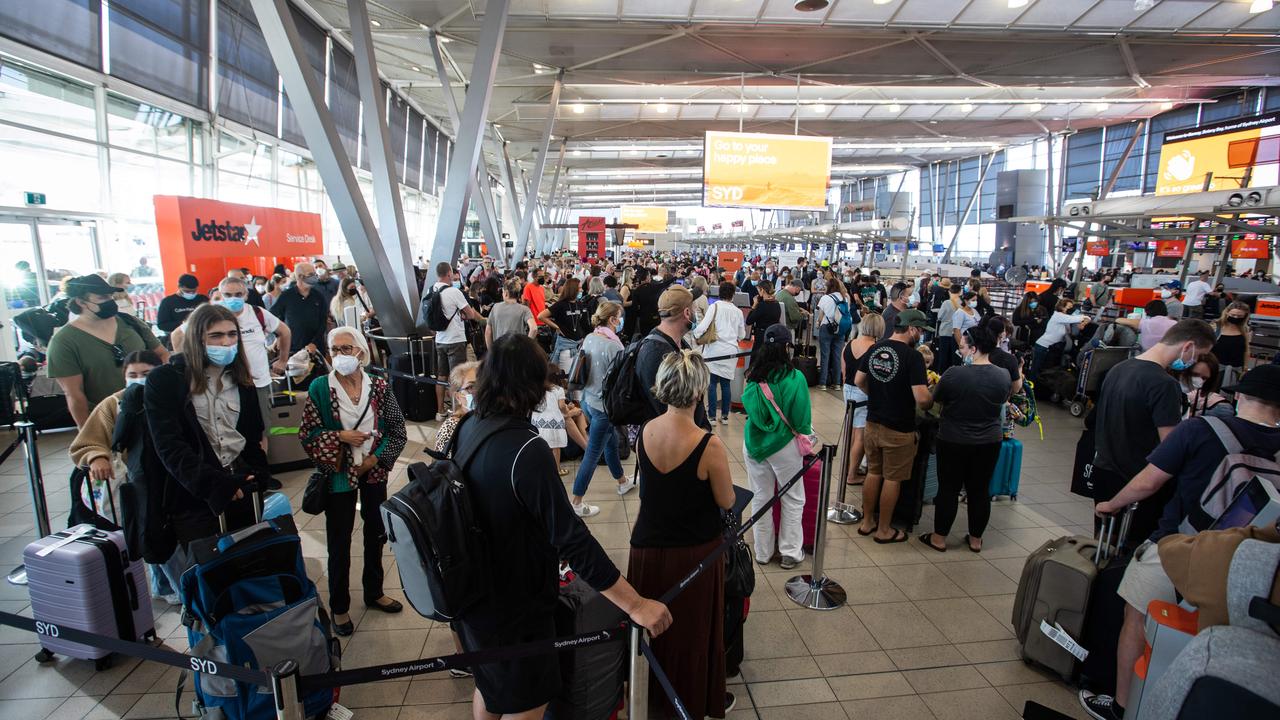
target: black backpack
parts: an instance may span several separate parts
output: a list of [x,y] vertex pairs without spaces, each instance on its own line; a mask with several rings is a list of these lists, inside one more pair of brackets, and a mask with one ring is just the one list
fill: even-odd
[[671,344],[670,338],[655,329],[651,334],[633,342],[621,353],[612,360],[603,381],[602,394],[606,415],[613,426],[639,425],[653,418],[658,414],[650,395],[650,391],[640,378],[637,365],[638,355],[644,343],[654,338],[655,333],[661,336],[660,340]]
[[[490,565],[488,544],[474,512],[466,470],[468,464],[485,442],[504,427],[505,419],[478,419],[469,414],[462,419],[444,454],[426,450],[434,460],[430,465],[419,462],[408,466],[409,483],[381,505],[381,513],[388,540],[395,556],[405,596],[421,616],[442,622],[455,621],[467,610],[493,593],[488,577]],[[464,427],[470,423],[474,428],[466,444],[458,442]]]
[[419,325],[436,332],[440,332],[446,330],[453,318],[445,316],[441,296],[444,290],[451,286],[446,285],[442,287],[433,287],[422,296],[420,307]]

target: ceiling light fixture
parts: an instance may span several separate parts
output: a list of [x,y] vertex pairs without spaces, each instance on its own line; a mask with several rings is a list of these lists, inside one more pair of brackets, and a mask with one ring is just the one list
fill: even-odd
[[1010,9],[1014,9],[1026,6],[1029,2],[1029,0],[1008,0],[1007,4]]
[[1039,112],[1043,110],[1044,106],[1040,103],[1034,103],[1028,106],[1028,107],[1031,112]]
[[827,8],[829,4],[829,0],[797,0],[794,5],[794,9],[801,12],[815,12]]
[[898,113],[902,111],[902,107],[896,100],[888,106],[888,111],[894,113]]
[[974,105],[966,100],[967,101],[960,106],[960,111],[967,113],[974,111]]
[[572,111],[576,114],[583,114],[585,111],[585,106],[581,103],[574,103],[572,106]]
[[1252,14],[1257,14],[1269,11],[1275,6],[1273,0],[1252,0],[1248,11]]
[[743,114],[747,113],[749,108],[747,104],[743,103],[739,103],[737,107],[737,111]]
[[370,20],[370,24],[374,27],[381,27],[381,22],[375,19],[371,19],[373,20]]
[[641,154],[639,150],[635,148],[633,148],[628,151],[628,155],[633,156],[638,156]]
[[655,106],[655,110],[659,113],[666,114],[669,110],[669,105],[665,101],[660,98],[659,102]]
[[1092,105],[1094,110],[1099,112],[1107,110],[1110,106],[1109,103],[1103,102],[1099,102]]
[[548,71],[548,68],[540,64],[534,63],[532,67],[535,74],[543,74]]
[[420,68],[417,66],[410,66],[410,69],[415,72],[421,72]]
[[894,0],[873,0],[873,4],[879,5],[883,5],[891,3]]
[[445,44],[453,42],[452,38],[442,36],[438,36],[439,43]]
[[578,149],[574,149],[572,152],[573,156],[578,157],[582,155],[582,150]]
[[819,99],[818,103],[812,106],[814,111],[820,114],[828,112],[828,107]]

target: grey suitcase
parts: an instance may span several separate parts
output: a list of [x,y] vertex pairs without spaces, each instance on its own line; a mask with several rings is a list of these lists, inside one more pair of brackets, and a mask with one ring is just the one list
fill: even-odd
[[[24,551],[33,617],[40,622],[133,641],[154,639],[155,635],[151,598],[145,568],[141,559],[130,557],[122,531],[105,532],[83,523],[28,544]],[[37,661],[46,662],[56,653],[79,659],[94,659],[99,670],[110,666],[109,651],[42,634],[39,639],[43,649],[36,656]]]
[[1047,636],[1040,628],[1042,620],[1051,626],[1058,625],[1079,643],[1081,639],[1092,589],[1100,567],[1108,562],[1114,551],[1111,543],[1125,537],[1133,514],[1132,508],[1123,513],[1118,536],[1115,532],[1116,517],[1110,517],[1102,525],[1099,538],[1068,536],[1048,541],[1028,557],[1019,580],[1011,619],[1024,660],[1033,662],[1055,672],[1068,682],[1074,681],[1078,668],[1077,658]]
[[295,388],[290,377],[283,388],[273,385],[269,415],[270,425],[266,430],[268,440],[267,457],[269,469],[275,472],[283,472],[311,467],[313,463],[303,448],[299,438],[298,432],[307,398],[307,391]]

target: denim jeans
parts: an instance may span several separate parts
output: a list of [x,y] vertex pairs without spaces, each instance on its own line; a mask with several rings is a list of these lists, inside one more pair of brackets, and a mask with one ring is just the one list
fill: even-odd
[[589,425],[587,446],[574,482],[572,493],[573,497],[582,497],[586,492],[602,453],[609,469],[615,480],[623,478],[623,471],[620,460],[617,434],[604,411],[592,408],[589,404],[583,403],[582,407],[587,414]]
[[708,417],[713,420],[716,416],[717,390],[719,391],[722,412],[721,417],[729,417],[731,406],[731,380],[717,375],[711,374],[707,397],[708,403]]
[[1050,350],[1038,344],[1033,346],[1032,360],[1028,371],[1025,378],[1033,383],[1038,382],[1040,373],[1043,368],[1044,362]]
[[820,375],[819,384],[825,386],[840,384],[842,380],[840,376],[840,355],[842,348],[837,331],[831,329],[825,324],[819,328],[819,366]]

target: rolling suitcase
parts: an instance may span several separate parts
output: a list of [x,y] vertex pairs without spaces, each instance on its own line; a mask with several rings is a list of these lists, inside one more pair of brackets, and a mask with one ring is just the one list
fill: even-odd
[[803,374],[809,387],[816,387],[819,383],[819,372],[817,360],[812,357],[796,357],[793,361],[795,368]]
[[1016,501],[1019,486],[1023,449],[1021,442],[1013,438],[1002,441],[998,460],[989,487],[989,495],[993,498],[998,496],[1005,495]]
[[1068,536],[1048,541],[1030,555],[1025,564],[1017,587],[1011,619],[1024,661],[1032,662],[1051,670],[1070,683],[1075,679],[1078,667],[1076,656],[1066,650],[1040,628],[1042,622],[1066,632],[1071,637],[1080,643],[1092,594],[1100,569],[1109,561],[1113,551],[1112,540],[1126,535],[1133,511],[1125,511],[1118,536],[1115,532],[1116,518],[1111,516],[1104,524],[1099,539],[1080,536]]
[[395,356],[391,361],[391,370],[396,373],[391,379],[392,392],[406,420],[417,422],[434,421],[437,410],[435,383],[430,382],[433,370],[434,340],[413,338],[409,342],[409,351]]
[[285,385],[281,387],[273,385],[269,415],[270,425],[266,430],[268,438],[267,458],[269,469],[276,472],[282,472],[310,467],[313,463],[302,446],[298,433],[307,398],[306,391],[295,387],[291,378],[286,376]]
[[[627,646],[621,641],[585,647],[559,653],[561,672],[561,689],[559,695],[551,701],[545,717],[555,720],[602,720],[609,717],[623,699],[623,686],[628,665]],[[575,635],[600,630],[615,630],[628,620],[625,614],[581,579],[575,577],[562,581],[555,613],[556,632],[560,636]]]
[[[151,600],[146,572],[140,559],[130,557],[122,531],[105,532],[83,523],[28,544],[24,551],[33,617],[40,622],[133,641],[145,641],[155,637]],[[98,671],[111,665],[109,651],[41,634],[39,638],[42,649],[35,657],[40,662],[49,661],[56,652],[74,658],[95,660]]]
[[909,534],[921,520],[929,482],[930,459],[933,458],[934,497],[936,494],[936,455],[934,447],[938,426],[938,421],[930,416],[920,419],[917,431],[917,448],[912,467],[912,474],[909,480],[901,484],[899,499],[894,508],[893,522],[904,526]]
[[[805,498],[801,519],[803,536],[802,541],[802,550],[807,553],[812,553],[816,528],[817,509],[819,502],[822,467],[822,462],[818,461],[813,464],[805,474],[802,480]],[[772,511],[772,519],[776,535],[781,523],[781,502],[774,504]]]

